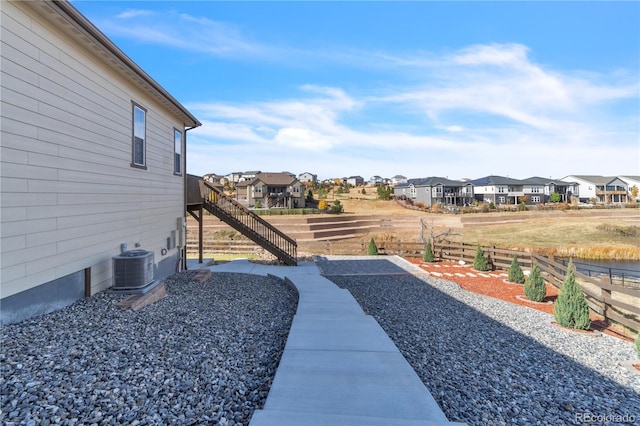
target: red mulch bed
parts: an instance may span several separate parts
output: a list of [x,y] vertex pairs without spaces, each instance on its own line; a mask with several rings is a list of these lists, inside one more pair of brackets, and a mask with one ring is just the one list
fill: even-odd
[[[457,262],[449,261],[444,261],[433,263],[428,263],[416,258],[407,258],[406,260],[418,266],[433,276],[439,278],[457,283],[466,290],[545,312],[553,315],[553,303],[537,303],[528,301],[524,295],[523,285],[505,282],[508,277],[508,272],[499,270],[483,272],[476,271],[469,264],[461,265]],[[624,335],[613,329],[605,322],[603,317],[591,311],[592,328],[628,341],[633,341],[630,337]],[[560,292],[557,288],[547,283],[545,301],[554,302]]]

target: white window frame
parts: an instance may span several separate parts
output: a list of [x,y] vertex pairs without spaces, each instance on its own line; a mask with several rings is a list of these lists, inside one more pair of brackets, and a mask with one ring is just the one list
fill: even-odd
[[183,148],[183,133],[178,129],[174,127],[174,175],[182,175]]
[[146,116],[147,110],[138,104],[132,101],[132,158],[131,167],[146,169]]

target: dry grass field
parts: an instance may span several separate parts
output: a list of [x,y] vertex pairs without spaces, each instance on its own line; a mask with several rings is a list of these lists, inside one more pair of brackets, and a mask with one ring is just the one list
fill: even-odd
[[[541,211],[494,213],[486,213],[469,215],[433,214],[407,209],[392,201],[341,199],[345,213],[386,215],[398,217],[407,216],[422,218],[424,222],[433,224],[438,233],[450,228],[452,234],[450,239],[471,244],[536,251],[544,254],[585,259],[630,260],[640,260],[640,209],[621,209],[555,212]],[[463,216],[468,216],[489,221],[484,223],[461,223]],[[408,235],[397,235],[393,239],[415,240],[420,236]],[[375,238],[390,239],[392,236],[378,235],[371,235]]]

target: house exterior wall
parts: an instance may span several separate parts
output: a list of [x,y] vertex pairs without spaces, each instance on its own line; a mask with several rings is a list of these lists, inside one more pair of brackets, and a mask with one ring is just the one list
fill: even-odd
[[429,208],[431,205],[431,187],[422,187],[417,185],[413,187],[412,194],[412,198],[414,202],[418,203],[422,203]]
[[317,180],[317,175],[307,172],[303,172],[305,173],[299,174],[298,181],[302,182],[300,183],[310,182],[315,183]]
[[578,192],[577,194],[580,202],[586,202],[590,200],[596,198],[596,184],[576,176],[567,176],[559,180],[567,182],[574,182],[578,183]]
[[[67,34],[31,9],[28,2],[3,2],[1,8],[2,37],[1,62],[2,117],[1,178],[2,201],[0,287],[4,310],[8,309],[7,300],[23,292],[51,283],[63,284],[68,276],[76,283],[78,271],[90,271],[91,295],[112,286],[112,257],[120,253],[121,244],[154,252],[157,272],[165,276],[177,267],[178,247],[167,247],[167,238],[184,231],[179,221],[184,219],[185,124],[161,104]],[[146,109],[146,169],[132,167],[132,102]],[[182,131],[182,174],[174,174],[174,129]]]
[[628,197],[629,201],[640,201],[640,193],[634,198],[632,193],[634,186],[640,191],[640,178],[638,178],[627,176],[619,176],[618,178],[624,182],[627,186],[628,190]]

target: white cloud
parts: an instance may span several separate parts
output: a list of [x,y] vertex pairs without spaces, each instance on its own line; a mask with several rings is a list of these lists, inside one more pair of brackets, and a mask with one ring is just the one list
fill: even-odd
[[149,10],[134,9],[130,9],[121,13],[116,16],[119,19],[130,19],[139,17],[144,16],[150,16],[154,15],[154,12]]
[[278,132],[274,139],[278,144],[290,149],[301,149],[315,151],[326,151],[331,149],[336,142],[334,138],[330,136],[321,134],[305,128],[281,128]]
[[168,46],[185,50],[225,57],[232,56],[246,56],[250,55],[254,57],[273,54],[277,49],[269,47],[258,41],[247,38],[238,27],[234,25],[205,18],[195,17],[185,13],[178,13],[171,11],[165,11],[158,13],[150,10],[136,9],[123,12],[119,14],[113,20],[106,17],[100,17],[94,20],[102,30],[113,36],[127,37],[142,42]]

